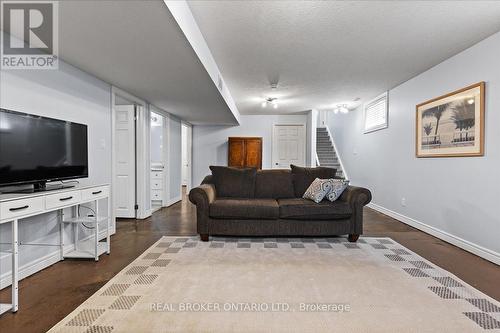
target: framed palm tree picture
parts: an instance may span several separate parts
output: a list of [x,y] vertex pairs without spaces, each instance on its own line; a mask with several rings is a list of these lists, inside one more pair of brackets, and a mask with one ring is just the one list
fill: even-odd
[[430,100],[416,106],[416,157],[451,157],[484,156],[484,111],[485,83],[481,82]]

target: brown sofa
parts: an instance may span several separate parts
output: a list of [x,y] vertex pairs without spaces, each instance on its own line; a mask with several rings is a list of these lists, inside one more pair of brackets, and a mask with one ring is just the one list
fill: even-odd
[[202,241],[208,241],[209,235],[246,236],[319,236],[348,235],[349,241],[356,242],[363,229],[363,206],[371,202],[371,192],[365,188],[349,186],[337,201],[331,202],[325,199],[319,204],[301,197],[314,178],[334,178],[335,169],[323,168],[299,168],[292,165],[292,170],[274,170],[236,169],[224,167],[211,167],[213,175],[205,177],[201,185],[191,190],[188,197],[197,209],[197,230]]

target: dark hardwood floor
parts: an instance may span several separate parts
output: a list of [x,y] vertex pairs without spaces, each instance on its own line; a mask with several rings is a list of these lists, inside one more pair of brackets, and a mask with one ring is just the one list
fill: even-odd
[[[20,308],[17,314],[7,313],[0,317],[0,333],[20,332],[24,333],[37,332],[45,332],[72,311],[100,288],[116,274],[142,253],[163,235],[196,235],[196,218],[194,206],[185,200],[174,205],[155,212],[152,217],[145,220],[120,220],[117,224],[117,232],[112,238],[112,251],[109,256],[103,255],[99,262],[79,260],[66,260],[53,265],[21,281],[19,293]],[[500,289],[498,285],[500,278],[500,267],[467,252],[370,209],[366,208],[364,212],[365,225],[364,236],[380,236],[389,237],[441,267],[451,272],[479,290],[500,301]],[[6,301],[10,296],[10,288],[0,291],[0,301]]]

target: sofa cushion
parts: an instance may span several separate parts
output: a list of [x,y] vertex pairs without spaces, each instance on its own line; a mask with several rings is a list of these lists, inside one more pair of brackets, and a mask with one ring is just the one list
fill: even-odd
[[294,191],[292,179],[292,175],[290,170],[282,170],[276,169],[274,170],[261,170],[257,171],[256,175],[255,188],[255,198],[272,198],[276,199],[283,198],[294,198]]
[[299,198],[293,198],[289,199],[278,199],[279,211],[279,217],[283,219],[306,220],[328,220],[349,218],[352,214],[351,206],[346,202],[339,201],[331,202],[325,200],[319,203],[316,203],[310,200]]
[[212,171],[213,179],[218,197],[247,198],[254,198],[255,180],[256,168],[243,168],[243,169],[219,166],[210,166],[210,170]]
[[320,167],[311,168],[305,167],[299,167],[292,164],[291,169],[293,183],[295,195],[296,198],[301,198],[304,194],[313,181],[317,178],[323,179],[327,179],[334,178],[336,173],[336,169],[332,168]]
[[210,204],[209,213],[210,217],[218,219],[279,219],[279,207],[277,201],[273,199],[245,199],[219,198]]

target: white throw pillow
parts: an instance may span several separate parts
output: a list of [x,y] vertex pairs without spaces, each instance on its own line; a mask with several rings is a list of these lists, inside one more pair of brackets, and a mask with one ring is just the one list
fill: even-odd
[[331,191],[333,183],[332,180],[334,179],[322,179],[316,178],[311,184],[306,191],[303,196],[303,198],[311,200],[317,203],[321,202],[330,191]]
[[349,180],[339,179],[330,179],[331,183],[331,187],[330,191],[327,195],[328,200],[332,202],[336,201],[341,195],[346,188],[347,188],[349,184]]

